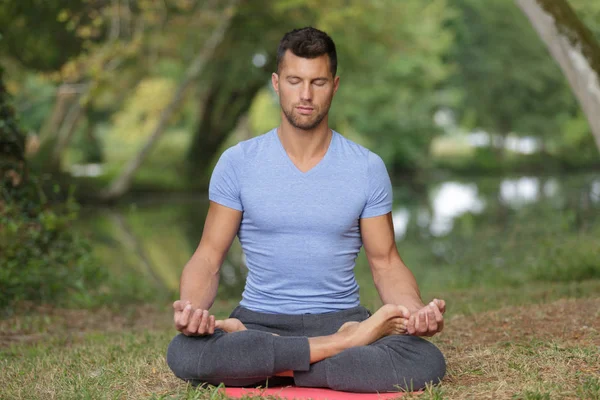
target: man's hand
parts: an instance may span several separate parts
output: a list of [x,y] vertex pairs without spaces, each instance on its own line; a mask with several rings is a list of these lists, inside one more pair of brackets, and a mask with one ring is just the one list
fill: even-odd
[[407,326],[407,333],[416,336],[432,336],[443,330],[444,322],[443,318],[446,308],[444,300],[434,299],[432,302],[415,312],[413,312],[409,319]]
[[187,336],[198,336],[211,335],[214,333],[215,325],[215,317],[209,314],[208,310],[197,309],[193,310],[191,303],[178,300],[173,303],[174,315],[174,321],[176,329]]

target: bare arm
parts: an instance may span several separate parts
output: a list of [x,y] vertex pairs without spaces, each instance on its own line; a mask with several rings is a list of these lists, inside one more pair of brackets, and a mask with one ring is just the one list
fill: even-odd
[[206,310],[211,307],[216,297],[219,280],[219,272],[223,261],[239,228],[242,212],[221,205],[211,201],[200,242],[196,250],[184,268],[180,279],[180,299],[184,302],[189,301],[194,309],[201,309]]
[[214,302],[217,292],[219,280],[219,273],[222,263],[237,232],[241,221],[242,212],[221,205],[211,201],[201,240],[196,250],[184,268],[180,279],[180,299],[173,303],[175,327],[182,333],[189,336],[213,334],[216,324],[214,316],[209,314],[208,310]]
[[427,336],[431,336],[443,329],[443,314],[445,310],[445,302],[437,299],[425,306],[422,301],[419,289],[415,278],[411,271],[406,267],[399,254],[396,246],[391,213],[381,216],[360,219],[360,227],[363,244],[371,270],[375,284],[383,304],[396,304],[406,306],[411,314],[407,328],[409,333]]

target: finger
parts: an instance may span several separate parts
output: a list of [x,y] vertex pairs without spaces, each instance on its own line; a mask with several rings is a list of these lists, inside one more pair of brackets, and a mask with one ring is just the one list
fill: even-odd
[[187,330],[191,333],[193,334],[197,333],[200,323],[202,314],[202,310],[200,309],[196,309],[192,315],[189,322],[187,326]]
[[442,314],[444,314],[446,310],[446,305],[444,300],[438,299],[434,299],[433,301],[437,306],[441,313]]
[[187,326],[189,317],[189,313],[191,312],[191,304],[187,310],[188,305],[183,311],[175,311],[174,317],[175,323],[177,330],[181,330]]
[[418,325],[417,332],[421,334],[423,334],[427,332],[427,314],[426,310],[421,309],[419,312],[418,317]]
[[433,305],[431,305],[427,307],[427,314],[428,328],[428,332],[432,332],[433,333],[437,332],[438,328],[438,325],[434,311],[435,308],[437,311],[437,306]]
[[207,333],[207,324],[209,319],[209,315],[208,310],[203,310],[201,316],[201,320],[198,327],[197,332],[198,334],[203,335]]
[[190,318],[193,313],[193,310],[191,304],[187,304],[184,308],[184,309],[180,317],[180,324],[184,326],[187,326],[189,322]]
[[436,303],[432,302],[432,308],[434,312],[435,318],[435,319],[438,324],[443,323],[443,316],[440,309],[439,308]]
[[176,327],[179,331],[180,328],[178,321],[179,323],[179,319],[182,309],[181,302],[182,301],[178,300],[173,303],[174,315],[174,323]]
[[416,320],[415,315],[411,315],[409,318],[407,326],[407,332],[411,335],[415,334],[416,332]]
[[442,314],[438,308],[436,307],[434,307],[435,321],[436,319],[437,325],[437,331],[435,332],[440,332],[443,330],[444,326],[444,318]]
[[418,311],[417,313],[414,317],[414,326],[415,334],[418,334],[420,329],[420,317]]
[[183,309],[183,305],[181,300],[176,300],[172,305],[174,310],[177,311],[182,311]]
[[215,319],[214,315],[211,315],[209,319],[209,324],[208,333],[212,335],[213,333],[214,335],[215,323]]

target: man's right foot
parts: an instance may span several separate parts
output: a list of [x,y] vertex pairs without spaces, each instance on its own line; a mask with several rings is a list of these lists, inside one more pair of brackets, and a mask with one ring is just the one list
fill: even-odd
[[245,326],[239,319],[233,318],[227,318],[229,319],[219,320],[215,321],[215,328],[219,328],[226,332],[230,333],[239,331],[248,330]]
[[361,322],[350,321],[342,325],[338,332],[342,336],[348,340],[350,347],[366,345],[372,343],[385,336],[392,335],[400,335],[406,333],[406,325],[408,321],[409,313],[406,307],[389,304],[383,306],[369,318]]

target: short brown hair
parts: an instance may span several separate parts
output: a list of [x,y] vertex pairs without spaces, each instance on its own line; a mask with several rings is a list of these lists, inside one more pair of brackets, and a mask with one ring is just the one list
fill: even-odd
[[331,73],[335,77],[337,69],[337,57],[335,45],[331,37],[324,32],[312,27],[304,27],[306,28],[295,29],[285,34],[280,42],[277,53],[277,72],[279,73],[285,52],[289,50],[296,56],[309,59],[318,57],[325,54],[329,55]]

